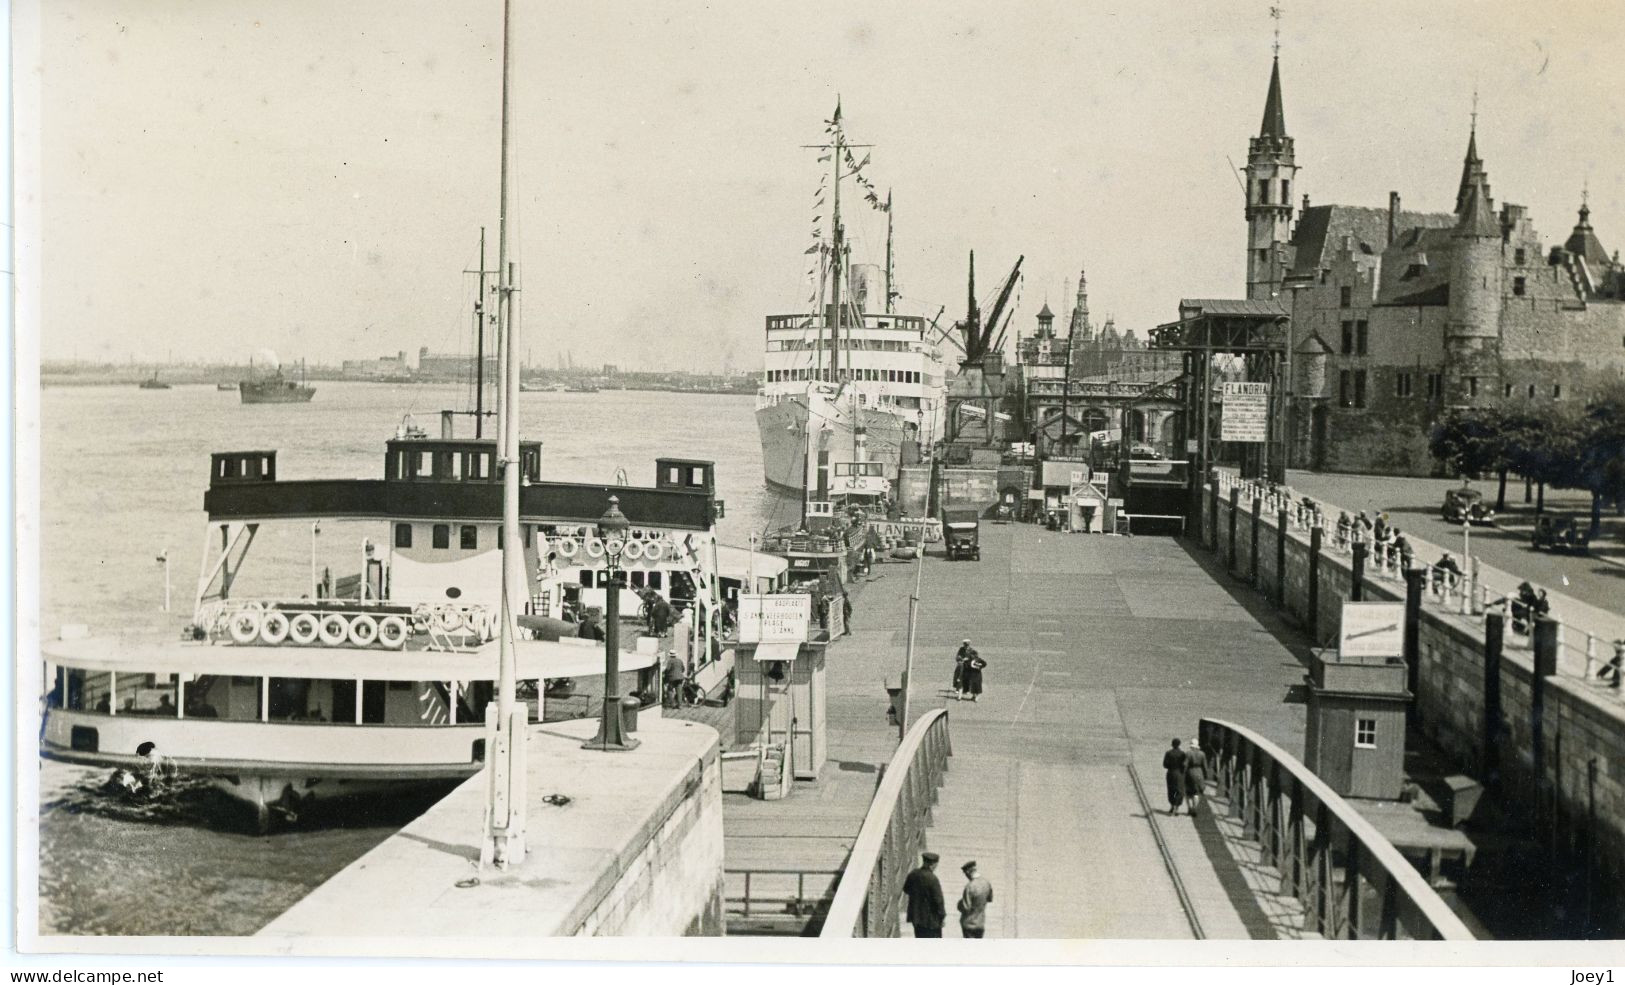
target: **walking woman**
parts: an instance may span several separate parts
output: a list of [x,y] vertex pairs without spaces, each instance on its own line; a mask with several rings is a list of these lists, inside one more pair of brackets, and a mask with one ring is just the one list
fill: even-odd
[[1181,742],[1180,738],[1173,738],[1170,749],[1165,753],[1162,764],[1165,771],[1166,792],[1170,804],[1169,816],[1176,815],[1184,798],[1186,783],[1186,754],[1180,748]]
[[983,658],[972,647],[965,661],[963,673],[964,695],[974,702],[978,700],[983,688],[983,670],[988,662]]
[[1202,803],[1205,791],[1207,760],[1197,741],[1193,740],[1185,754],[1186,758],[1185,771],[1185,792],[1188,814],[1194,816]]

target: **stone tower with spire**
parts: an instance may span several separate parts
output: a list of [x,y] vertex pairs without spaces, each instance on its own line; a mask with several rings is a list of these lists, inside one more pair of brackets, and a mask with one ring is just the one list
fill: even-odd
[[1070,342],[1073,346],[1091,342],[1093,332],[1090,319],[1085,271],[1080,269],[1078,289],[1069,327]]
[[1249,141],[1245,216],[1248,224],[1247,295],[1249,300],[1269,300],[1279,292],[1284,275],[1286,245],[1289,239],[1293,215],[1292,196],[1296,170],[1293,140],[1286,132],[1277,52],[1274,61],[1259,135]]
[[1465,160],[1452,239],[1448,309],[1445,333],[1444,400],[1451,407],[1483,406],[1499,398],[1501,389],[1501,322],[1503,257],[1501,224],[1495,213],[1486,173],[1476,151],[1476,119]]

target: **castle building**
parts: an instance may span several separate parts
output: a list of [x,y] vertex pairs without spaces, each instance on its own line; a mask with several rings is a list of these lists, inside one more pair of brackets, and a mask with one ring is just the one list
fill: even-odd
[[1578,223],[1562,245],[1546,250],[1524,206],[1495,202],[1476,140],[1476,114],[1452,212],[1406,212],[1396,191],[1385,208],[1302,203],[1295,221],[1290,196],[1296,175],[1293,139],[1287,134],[1278,57],[1271,75],[1260,134],[1251,140],[1247,169],[1247,290],[1250,301],[1277,298],[1291,311],[1293,359],[1293,467],[1424,476],[1436,470],[1427,448],[1431,427],[1449,408],[1584,400],[1601,386],[1625,377],[1625,267],[1606,251],[1590,224],[1589,207],[1582,201]]

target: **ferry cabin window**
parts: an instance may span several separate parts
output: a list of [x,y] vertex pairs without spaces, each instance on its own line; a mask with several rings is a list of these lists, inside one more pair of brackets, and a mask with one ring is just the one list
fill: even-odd
[[460,548],[464,550],[476,550],[478,547],[478,538],[477,527],[473,525],[460,525]]
[[158,717],[178,718],[178,682],[175,674],[131,674],[120,677],[118,690],[122,693],[126,690],[126,677],[130,680],[129,699],[120,708],[121,713]]
[[422,477],[427,477],[432,475],[433,467],[433,457],[431,452],[426,451],[418,452],[416,467],[414,475]]
[[110,674],[105,671],[89,671],[69,668],[66,672],[65,695],[65,707],[69,710],[90,712],[94,711],[107,712],[110,708]]
[[397,523],[395,526],[395,539],[394,544],[396,548],[412,548],[412,525],[409,523]]
[[448,549],[450,540],[450,528],[449,524],[435,524],[433,527],[432,538],[432,545],[434,549]]

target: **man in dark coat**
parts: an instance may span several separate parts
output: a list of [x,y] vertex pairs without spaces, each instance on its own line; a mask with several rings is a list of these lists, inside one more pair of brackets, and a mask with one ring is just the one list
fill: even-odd
[[1166,792],[1170,805],[1169,812],[1170,816],[1175,815],[1184,799],[1186,782],[1186,755],[1181,749],[1181,739],[1173,738],[1170,749],[1165,753],[1162,764],[1165,771]]
[[908,874],[902,889],[908,899],[906,919],[913,926],[915,938],[941,938],[946,916],[945,902],[940,882],[934,870],[939,860],[939,854],[925,851],[922,855],[922,865]]

